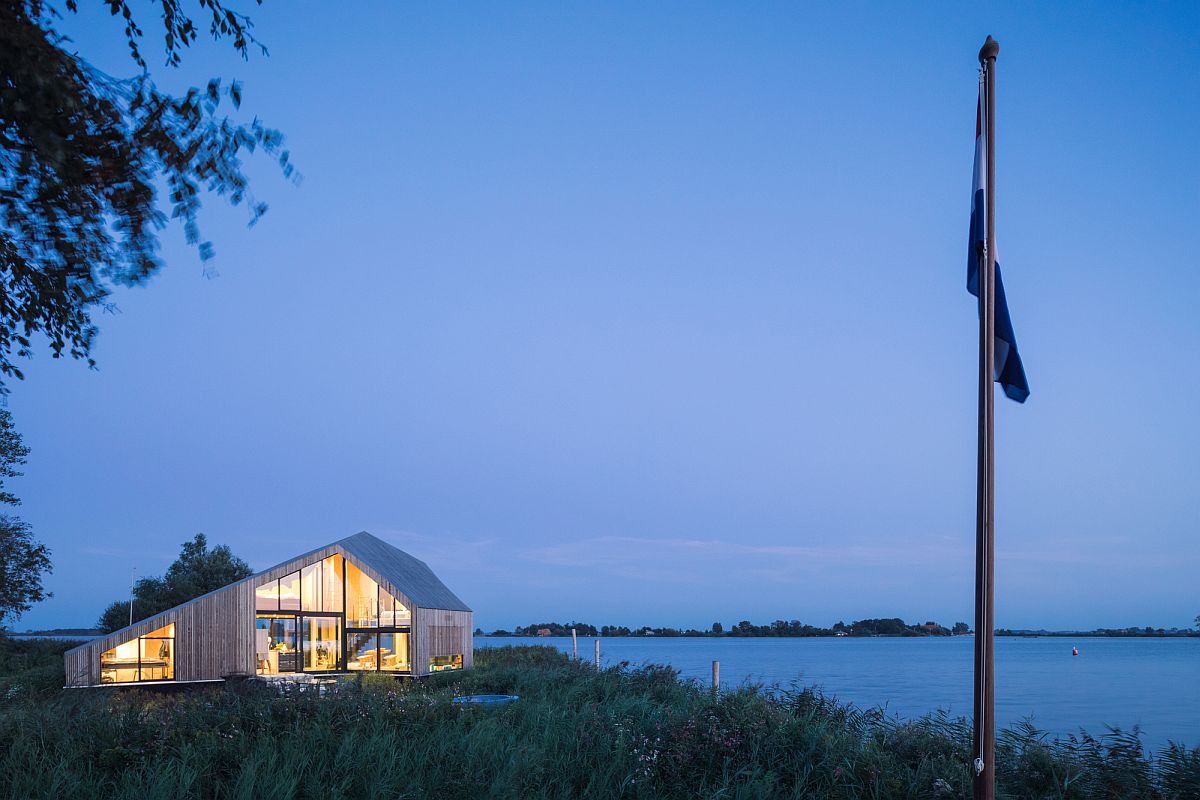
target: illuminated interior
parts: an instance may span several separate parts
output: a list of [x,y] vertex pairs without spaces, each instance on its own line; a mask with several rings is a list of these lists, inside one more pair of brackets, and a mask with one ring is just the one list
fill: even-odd
[[347,658],[346,669],[354,671],[374,671],[407,672],[411,671],[411,664],[409,658],[409,632],[356,631],[347,633]]
[[174,644],[175,638],[175,624],[171,623],[164,627],[122,643],[101,654],[101,683],[123,683],[145,681],[173,680],[175,676]]
[[445,656],[430,656],[430,672],[463,669],[463,654],[456,654]]
[[411,611],[363,571],[339,554],[307,565],[290,574],[257,587],[255,591],[256,617],[255,625],[256,673],[263,675],[300,672],[323,672],[344,670],[365,671],[411,672],[410,647]]
[[377,583],[353,564],[346,562],[346,618],[348,627],[378,627],[378,596],[379,588]]
[[409,649],[410,634],[402,632],[382,632],[379,635],[381,660],[379,669],[383,671],[410,672],[411,668]]
[[341,617],[303,617],[303,671],[331,671],[340,669],[341,659]]

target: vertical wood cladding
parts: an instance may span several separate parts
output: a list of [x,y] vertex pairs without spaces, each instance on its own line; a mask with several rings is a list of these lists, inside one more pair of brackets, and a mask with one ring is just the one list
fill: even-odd
[[414,675],[429,675],[429,657],[462,653],[466,668],[473,663],[472,612],[422,608],[415,605],[401,586],[395,585],[374,566],[347,552],[336,543],[306,554],[66,652],[64,659],[66,685],[71,687],[100,685],[100,658],[102,653],[122,643],[147,634],[170,623],[175,623],[175,680],[181,681],[218,679],[233,674],[253,675],[255,671],[255,587],[290,574],[308,564],[334,554],[340,553],[412,610],[412,631],[410,639]]

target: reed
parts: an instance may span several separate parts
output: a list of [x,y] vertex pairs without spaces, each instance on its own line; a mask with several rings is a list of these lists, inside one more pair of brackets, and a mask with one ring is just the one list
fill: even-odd
[[[257,799],[370,797],[637,798],[946,798],[969,796],[969,726],[942,714],[901,722],[874,710],[860,710],[801,687],[778,693],[747,685],[716,694],[666,667],[617,665],[598,671],[546,647],[511,647],[479,650],[474,670],[412,682],[376,679],[344,681],[326,695],[286,695],[252,684],[165,694],[134,690],[56,690],[24,679],[25,673],[4,677],[0,697],[0,798],[98,797],[149,800],[204,797]],[[1027,725],[1003,733],[998,743],[1001,798],[1186,798],[1200,796],[1200,749],[1172,748],[1153,759],[1143,752],[1137,730],[1055,741]],[[454,705],[454,694],[518,694],[520,702],[494,708]]]

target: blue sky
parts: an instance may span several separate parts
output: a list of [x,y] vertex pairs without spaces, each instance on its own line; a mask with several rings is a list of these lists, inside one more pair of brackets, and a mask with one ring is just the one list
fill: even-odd
[[[970,621],[973,579],[976,313],[964,284],[978,48],[988,33],[1000,40],[997,225],[1010,303],[1033,394],[1026,405],[997,402],[997,625],[1014,627],[1187,626],[1200,611],[1197,404],[1200,283],[1193,242],[1200,211],[1200,163],[1193,142],[1200,118],[1200,7],[1194,4],[655,4],[459,4],[453,7],[273,2],[251,12],[272,55],[243,63],[226,47],[198,46],[177,70],[156,69],[161,84],[183,89],[219,75],[245,82],[245,108],[285,131],[304,183],[293,188],[263,163],[251,165],[255,194],[272,208],[252,231],[245,212],[209,200],[201,223],[218,250],[211,278],[174,227],[162,238],[167,267],[149,286],[117,293],[118,313],[101,317],[97,372],[38,353],[8,403],[33,452],[24,477],[13,481],[25,517],[54,552],[53,598],[23,617],[18,628],[87,624],[139,574],[160,574],[195,531],[230,545],[257,569],[364,528],[428,561],[471,606],[485,629],[567,617],[613,624],[697,625],[796,618],[819,625],[869,616]],[[118,23],[99,8],[66,21],[82,52],[113,73],[129,74]]]

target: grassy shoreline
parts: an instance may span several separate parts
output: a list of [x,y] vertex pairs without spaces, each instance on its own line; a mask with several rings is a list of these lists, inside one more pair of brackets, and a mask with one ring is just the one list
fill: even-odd
[[[937,715],[901,722],[799,689],[771,698],[748,687],[716,696],[668,668],[617,666],[598,672],[547,647],[504,647],[477,651],[477,669],[412,683],[390,680],[345,681],[331,696],[283,695],[259,686],[225,687],[166,695],[137,690],[61,691],[61,660],[51,661],[67,642],[42,642],[31,652],[0,656],[0,797],[224,798],[439,797],[567,798],[948,798],[969,796],[969,729],[964,722]],[[1003,731],[998,742],[998,778],[1001,798],[1186,798],[1200,796],[1200,749],[1173,747],[1151,759],[1143,753],[1136,732],[1115,732],[1094,738],[1050,740],[1030,728]],[[517,693],[522,701],[495,709],[456,706],[454,694]]]

